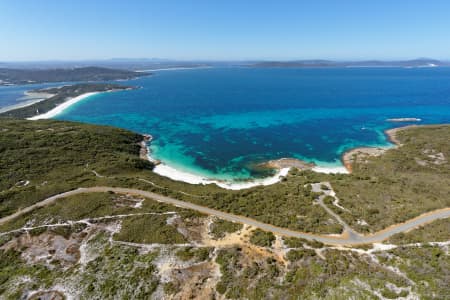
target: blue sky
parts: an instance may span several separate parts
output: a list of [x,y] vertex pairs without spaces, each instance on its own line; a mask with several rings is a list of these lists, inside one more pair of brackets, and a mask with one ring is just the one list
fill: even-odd
[[306,59],[319,58],[343,60],[348,59],[402,59],[425,57],[450,60],[450,1],[416,0],[386,0],[368,1],[362,0],[270,1],[232,0],[222,1],[208,0],[117,1],[21,0],[0,0],[0,61],[23,60],[64,60],[103,59],[119,57],[142,58],[154,57],[187,60],[191,59],[224,60],[269,59]]

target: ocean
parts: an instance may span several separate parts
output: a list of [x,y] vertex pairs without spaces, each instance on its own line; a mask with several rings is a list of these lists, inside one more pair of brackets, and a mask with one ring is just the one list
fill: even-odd
[[[450,68],[259,68],[231,67],[165,71],[156,71],[154,75],[121,83],[142,87],[136,90],[97,94],[79,102],[57,115],[56,119],[116,126],[137,132],[151,134],[154,138],[150,145],[152,157],[161,161],[167,166],[182,172],[209,179],[236,181],[267,177],[272,172],[257,167],[261,162],[286,157],[291,157],[315,163],[320,167],[342,169],[341,156],[345,151],[358,146],[390,146],[383,130],[395,127],[412,124],[450,123]],[[389,122],[388,118],[420,118],[421,122]],[[14,94],[5,87],[0,90],[0,99],[7,94],[9,100]]]

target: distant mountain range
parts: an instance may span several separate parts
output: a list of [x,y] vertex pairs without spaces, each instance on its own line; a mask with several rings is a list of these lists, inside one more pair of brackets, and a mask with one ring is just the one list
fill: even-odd
[[55,60],[53,61],[34,61],[12,62],[0,62],[0,68],[23,69],[39,69],[43,70],[48,69],[61,69],[82,68],[94,66],[98,67],[125,70],[146,70],[166,68],[195,67],[213,65],[205,62],[189,61],[178,61],[165,59],[149,58],[150,59],[140,58],[133,59],[125,58],[112,58],[114,59],[96,60],[64,61]]
[[52,61],[4,62],[0,62],[0,68],[23,69],[57,69],[80,68],[92,66],[107,68],[127,70],[146,70],[166,68],[195,67],[213,66],[224,67],[236,66],[257,67],[355,67],[429,67],[450,66],[450,61],[444,61],[428,58],[419,58],[411,60],[394,60],[390,61],[380,60],[344,61],[327,60],[323,59],[280,61],[275,60],[271,61],[256,60],[226,61],[201,60],[183,61],[160,58],[111,58],[113,59],[97,60],[61,61],[56,60]]
[[307,60],[285,61],[268,61],[258,62],[248,65],[254,67],[297,67],[345,67],[429,67],[450,66],[450,62],[445,62],[433,59],[423,58],[419,58],[412,60],[384,61],[378,60],[352,61],[344,61],[320,60]]

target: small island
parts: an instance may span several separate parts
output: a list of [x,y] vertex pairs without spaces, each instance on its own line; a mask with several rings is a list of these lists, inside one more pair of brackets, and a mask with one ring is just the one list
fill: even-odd
[[250,67],[263,68],[372,68],[377,67],[390,68],[394,67],[411,68],[436,67],[448,66],[449,63],[433,59],[423,58],[417,58],[419,59],[407,60],[398,60],[390,61],[374,60],[352,61],[339,61],[319,59],[307,60],[283,61],[261,61],[247,65]]
[[388,118],[390,119],[386,119],[386,121],[391,122],[419,122],[422,120],[419,118]]

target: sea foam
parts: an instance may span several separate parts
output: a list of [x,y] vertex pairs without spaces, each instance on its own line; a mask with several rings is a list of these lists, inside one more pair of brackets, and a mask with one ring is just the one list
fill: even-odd
[[[222,188],[232,190],[239,190],[246,189],[258,186],[266,186],[278,183],[284,177],[288,175],[290,168],[288,167],[279,169],[275,175],[260,179],[256,179],[245,181],[235,181],[215,180],[177,169],[164,163],[160,163],[154,167],[153,172],[157,174],[171,179],[177,181],[179,181],[191,184],[200,184],[204,185],[211,184],[215,184]],[[344,166],[340,167],[324,167],[316,166],[311,170],[321,173],[334,174],[339,173],[348,174],[349,172]],[[150,161],[157,161],[149,155],[148,155]]]
[[[270,177],[265,178],[239,182],[227,181],[222,181],[211,179],[187,172],[179,170],[168,165],[164,163],[157,164],[153,170],[153,172],[162,176],[167,177],[173,180],[184,182],[191,184],[200,184],[205,185],[210,184],[214,184],[225,189],[234,190],[238,190],[251,188],[257,186],[265,186],[277,183],[284,177],[288,174],[290,168],[285,168],[278,170],[276,174]],[[154,161],[154,159],[149,156],[150,161]]]

